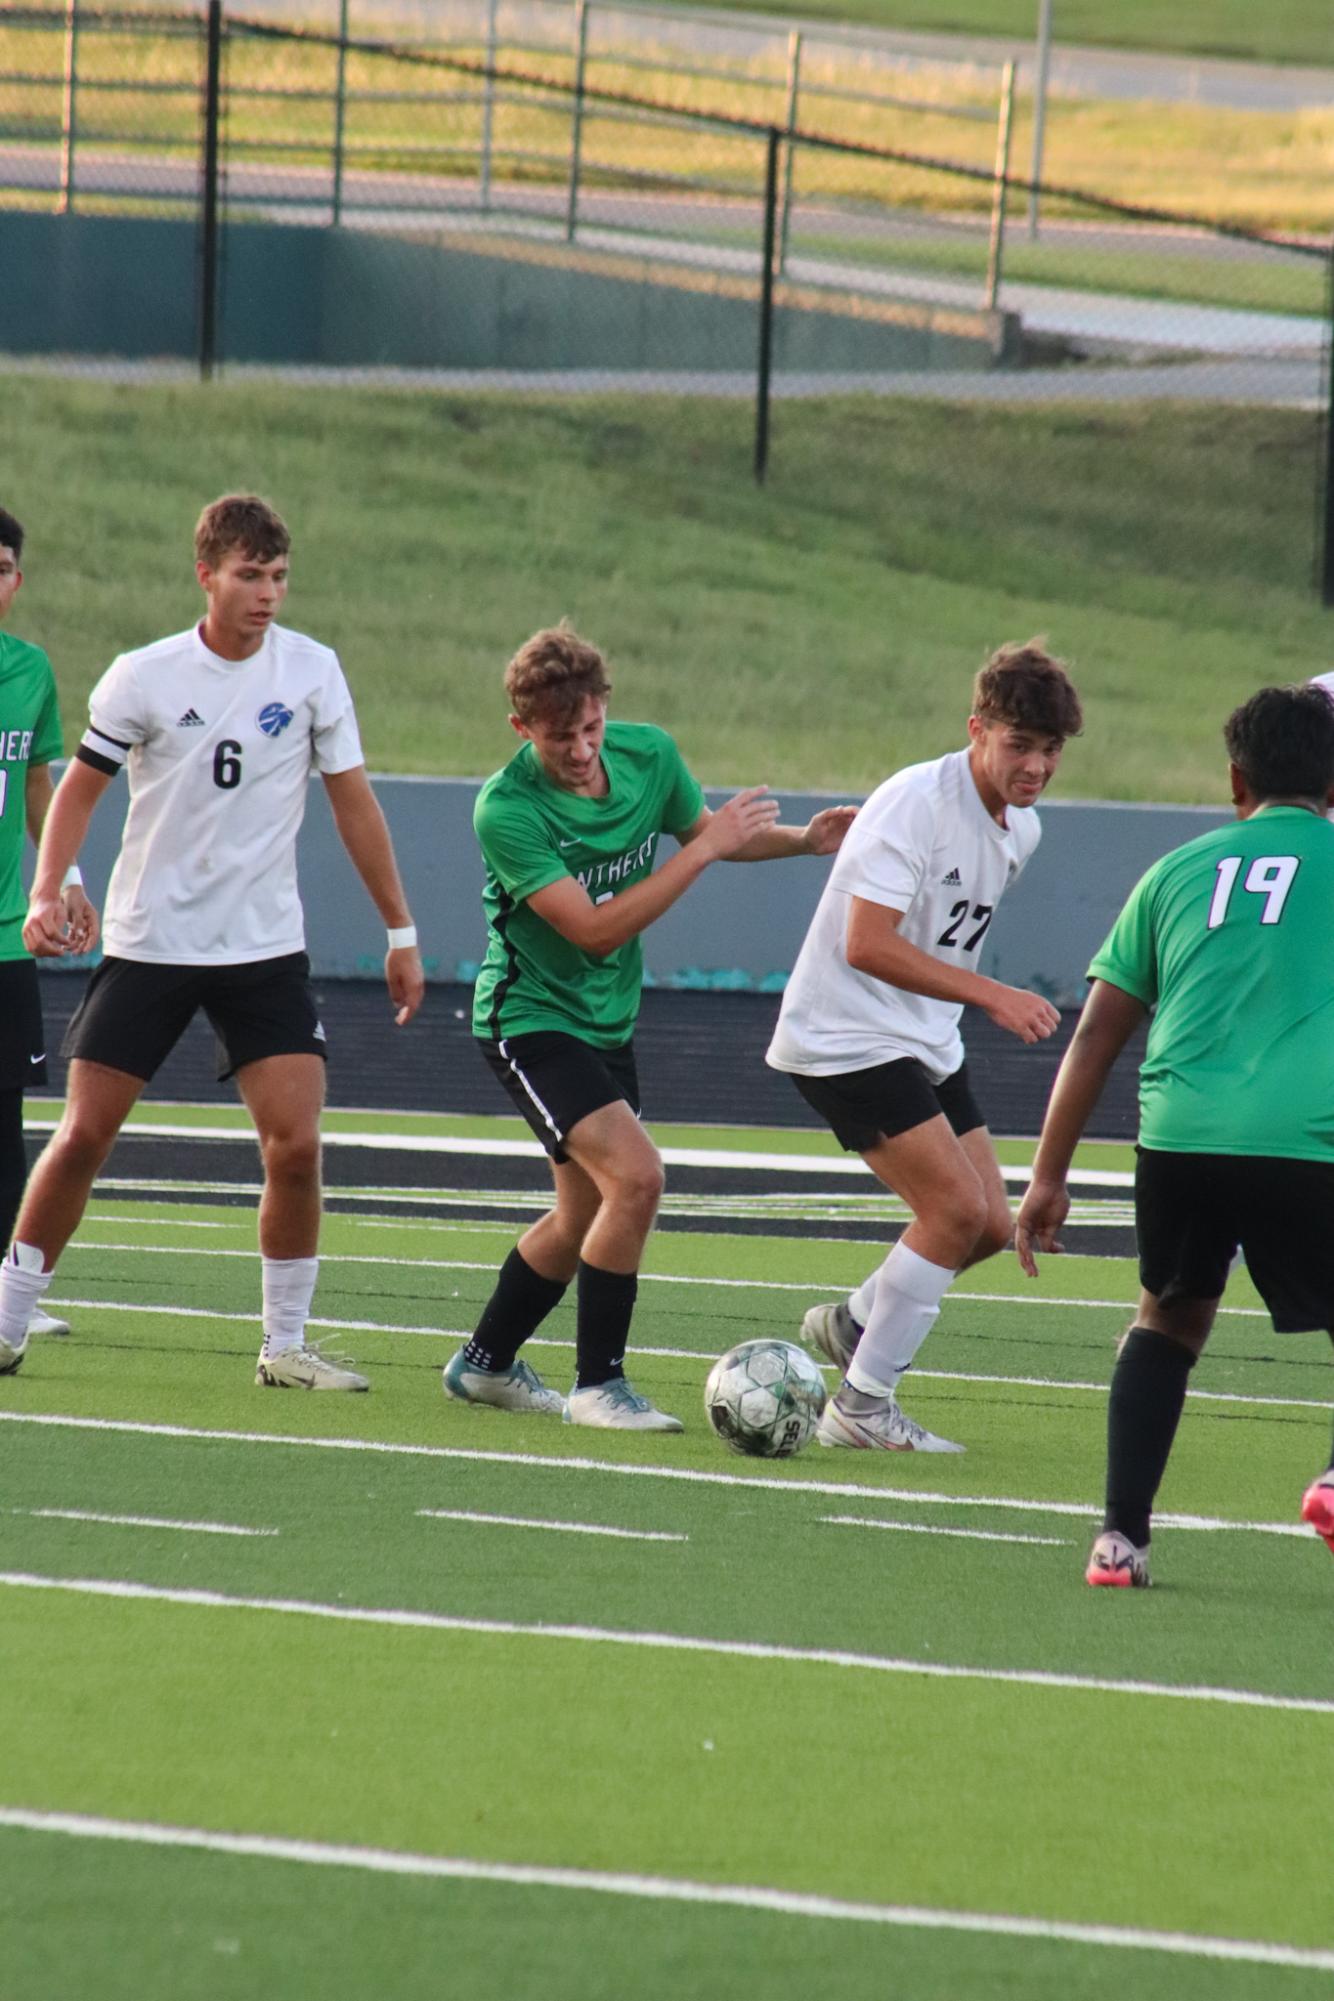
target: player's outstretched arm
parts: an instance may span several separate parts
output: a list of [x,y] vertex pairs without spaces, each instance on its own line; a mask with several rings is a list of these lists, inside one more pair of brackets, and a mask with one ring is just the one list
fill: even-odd
[[605,957],[643,931],[677,901],[714,860],[733,858],[748,842],[774,827],[779,809],[763,786],[740,792],[715,813],[704,815],[682,836],[683,847],[650,876],[597,904],[576,879],[568,875],[528,897],[529,907],[571,943],[594,957]]
[[44,789],[38,780],[35,799],[25,798],[31,831],[37,811],[40,839],[23,938],[26,949],[38,957],[78,954],[91,950],[98,933],[97,914],[82,892],[74,888],[61,892],[64,879],[84,840],[92,813],[112,778],[76,758],[71,761],[52,796],[48,772]]
[[[777,824],[751,838],[743,848],[733,853],[728,859],[737,862],[751,862],[807,855],[823,856],[837,852],[859,808],[848,805],[821,810],[803,828]],[[711,815],[706,811],[690,830],[681,837],[686,844],[701,830]]]
[[[342,772],[322,774],[338,835],[389,932],[414,928],[383,812],[371,788],[363,765]],[[402,1026],[416,1014],[423,1000],[425,984],[420,952],[415,944],[390,946],[385,958],[385,975],[397,1025]]]
[[1075,1148],[1099,1099],[1116,1058],[1148,1012],[1138,999],[1104,980],[1095,980],[1071,1043],[1064,1056],[1051,1095],[1035,1160],[1032,1178],[1016,1221],[1015,1250],[1023,1270],[1030,1277],[1037,1275],[1036,1253],[1058,1253],[1061,1248],[1057,1235],[1069,1210],[1067,1179]]
[[946,965],[901,936],[902,911],[853,895],[849,914],[846,944],[848,963],[854,968],[899,989],[931,998],[979,1006],[998,1025],[1030,1044],[1047,1039],[1059,1025],[1059,1011],[1041,995],[1008,986],[964,968]]

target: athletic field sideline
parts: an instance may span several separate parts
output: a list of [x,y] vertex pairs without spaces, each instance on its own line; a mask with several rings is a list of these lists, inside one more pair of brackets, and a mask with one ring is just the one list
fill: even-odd
[[[1329,1553],[1296,1520],[1302,1486],[1325,1463],[1330,1415],[1327,1346],[1315,1337],[1276,1341],[1243,1271],[1197,1372],[1161,1501],[1151,1593],[1090,1593],[1081,1570],[1098,1513],[1106,1379],[1136,1286],[1125,1256],[1068,1255],[1031,1286],[1005,1257],[963,1276],[910,1379],[907,1408],[969,1449],[957,1459],[808,1452],[780,1465],[731,1457],[705,1428],[699,1394],[713,1356],[752,1334],[794,1334],[805,1306],[849,1288],[875,1254],[846,1230],[879,1203],[802,1132],[664,1131],[672,1153],[740,1156],[737,1190],[680,1192],[697,1222],[652,1240],[636,1315],[635,1379],[688,1426],[679,1439],[592,1432],[447,1403],[438,1372],[485,1299],[523,1193],[493,1180],[505,1121],[333,1113],[330,1158],[384,1159],[367,1138],[412,1138],[415,1184],[342,1183],[327,1223],[315,1332],[366,1367],[372,1395],[311,1399],[256,1391],[255,1168],[214,1185],[171,1176],[172,1148],[208,1130],[220,1155],[246,1155],[220,1105],[145,1106],[139,1171],[105,1187],[60,1268],[54,1301],[74,1325],[0,1383],[0,1674],[0,1850],[7,1889],[0,1948],[5,2001],[78,1993],[146,2001],[302,1993],[569,1997],[810,1996],[1238,1997],[1328,1994],[1334,1936],[1318,1817],[1334,1746]],[[1127,1148],[1081,1153],[1080,1228],[1099,1246],[1125,1246]],[[573,1309],[562,1305],[530,1349],[536,1367],[563,1388],[572,1362]],[[1032,1141],[1001,1148],[1017,1181]]]

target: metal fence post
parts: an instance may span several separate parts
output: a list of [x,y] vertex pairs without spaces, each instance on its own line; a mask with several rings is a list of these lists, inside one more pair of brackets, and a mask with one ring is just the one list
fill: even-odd
[[339,0],[338,50],[335,87],[333,159],[332,222],[336,226],[342,221],[344,150],[346,103],[346,72],[349,25],[349,0]]
[[991,311],[996,307],[1001,276],[1015,79],[1015,63],[1011,61],[1004,66],[997,143],[988,262],[984,303],[985,310]]
[[757,483],[764,483],[768,460],[772,356],[776,230],[779,176],[778,171],[781,132],[776,127],[769,130],[766,165],[765,204],[761,272],[754,475]]
[[788,140],[785,152],[778,239],[778,271],[785,273],[787,263],[792,195],[794,149],[790,138],[797,124],[798,101],[803,37],[801,30],[793,30],[789,37],[785,118]]
[[199,305],[199,363],[201,380],[211,380],[216,362],[217,328],[219,229],[219,141],[223,29],[222,0],[208,0],[206,35],[206,65],[203,116]]
[[570,168],[565,233],[567,242],[573,242],[576,234],[580,175],[589,5],[587,0],[576,0],[575,14],[576,60],[572,110]]
[[1052,26],[1052,0],[1039,0],[1039,12],[1034,90],[1034,117],[1027,226],[1029,238],[1037,238],[1039,219],[1039,190],[1042,174]]
[[57,213],[69,213],[74,209],[75,186],[75,158],[77,123],[77,62],[79,21],[78,0],[66,0],[60,172]]
[[498,51],[498,0],[487,0],[487,15],[485,49],[486,74],[484,84],[480,159],[479,166],[479,205],[484,212],[489,211],[491,204],[492,159],[494,137],[495,81],[494,73]]
[[1326,403],[1322,502],[1323,512],[1323,530],[1321,538],[1321,597],[1325,607],[1334,608],[1334,244],[1329,257],[1329,282],[1327,348],[1328,382]]

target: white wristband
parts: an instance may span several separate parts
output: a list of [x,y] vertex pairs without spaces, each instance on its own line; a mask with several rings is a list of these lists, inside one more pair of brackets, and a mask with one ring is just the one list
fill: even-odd
[[62,880],[61,889],[65,889],[72,886],[82,886],[83,880],[81,872],[77,863],[71,863]]
[[418,945],[417,926],[410,924],[405,926],[387,928],[388,946],[390,950],[414,948]]

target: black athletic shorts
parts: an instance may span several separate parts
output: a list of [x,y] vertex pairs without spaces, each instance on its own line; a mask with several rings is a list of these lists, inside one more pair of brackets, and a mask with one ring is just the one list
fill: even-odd
[[618,1100],[625,1100],[638,1117],[640,1100],[633,1041],[605,1050],[561,1031],[540,1031],[492,1040],[477,1039],[480,1052],[553,1161],[564,1162],[570,1158],[562,1143],[577,1121]]
[[871,1068],[821,1077],[789,1073],[801,1096],[823,1117],[846,1152],[866,1153],[885,1138],[892,1138],[943,1114],[958,1137],[987,1123],[972,1094],[965,1063],[937,1086],[917,1059],[901,1058]]
[[44,1038],[37,967],[32,958],[0,962],[0,1023],[4,1023],[0,1039],[0,1091],[22,1090],[47,1083]]
[[1137,1154],[1135,1197],[1141,1285],[1164,1302],[1221,1298],[1238,1247],[1278,1333],[1334,1328],[1334,1162],[1237,1155],[1175,1153],[1140,1148]]
[[149,1081],[202,1007],[215,1031],[219,1082],[260,1058],[293,1054],[326,1055],[325,1035],[309,984],[309,961],[305,952],[239,965],[177,966],[104,958],[92,975],[82,1001],[67,1028],[62,1053],[68,1058],[95,1062]]

